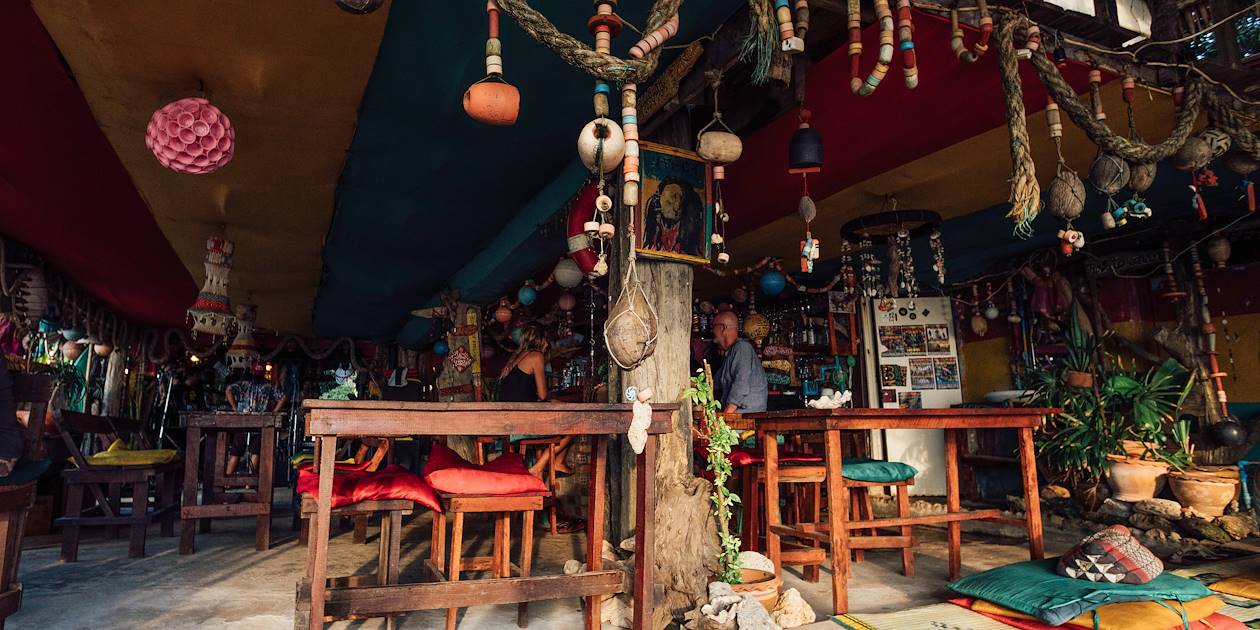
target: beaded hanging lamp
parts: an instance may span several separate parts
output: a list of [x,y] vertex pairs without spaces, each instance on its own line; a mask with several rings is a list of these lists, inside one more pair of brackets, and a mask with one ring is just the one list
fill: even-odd
[[226,115],[204,98],[193,97],[176,100],[157,110],[151,117],[146,130],[145,144],[163,166],[178,173],[205,174],[218,170],[231,161],[234,155],[234,129]]
[[254,337],[257,314],[257,305],[241,303],[233,307],[237,329],[237,333],[225,355],[228,367],[232,369],[246,369],[253,365],[260,357]]
[[229,275],[234,247],[233,242],[220,237],[209,237],[206,243],[205,270],[207,276],[196,301],[187,311],[187,317],[192,323],[192,330],[212,335],[223,336],[233,319],[228,293]]

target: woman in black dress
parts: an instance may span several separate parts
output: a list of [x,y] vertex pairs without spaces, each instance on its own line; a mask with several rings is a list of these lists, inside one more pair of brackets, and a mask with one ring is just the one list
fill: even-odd
[[[522,326],[519,347],[508,360],[500,375],[499,384],[499,402],[545,402],[550,395],[546,380],[546,354],[550,348],[544,329],[538,323],[529,323]],[[564,460],[573,436],[566,436],[556,447],[556,472],[570,475],[573,471]],[[544,450],[530,468],[530,472],[542,477],[550,458],[550,453]],[[548,436],[522,435],[512,435],[512,441]]]

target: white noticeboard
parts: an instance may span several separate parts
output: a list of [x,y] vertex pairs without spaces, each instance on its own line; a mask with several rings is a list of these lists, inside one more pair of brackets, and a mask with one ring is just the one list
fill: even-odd
[[[962,402],[960,368],[957,353],[958,347],[949,299],[945,297],[922,297],[913,299],[904,298],[872,302],[873,337],[868,346],[876,350],[876,367],[875,376],[880,404],[884,408],[946,408]],[[944,433],[939,430],[887,430],[885,434],[887,460],[910,464],[920,472],[911,493],[921,495],[943,495],[945,491]]]

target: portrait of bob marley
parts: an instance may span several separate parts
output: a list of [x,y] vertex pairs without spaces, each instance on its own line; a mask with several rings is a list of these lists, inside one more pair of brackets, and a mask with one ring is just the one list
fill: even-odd
[[706,253],[702,238],[704,230],[704,202],[695,188],[678,177],[669,176],[661,180],[646,202],[644,210],[644,241],[642,247],[660,252],[703,257]]

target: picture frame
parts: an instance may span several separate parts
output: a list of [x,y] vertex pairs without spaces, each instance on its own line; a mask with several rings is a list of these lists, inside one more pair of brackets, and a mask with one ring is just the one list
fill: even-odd
[[704,264],[710,262],[713,219],[710,203],[711,174],[708,164],[694,152],[650,142],[640,142],[640,206],[636,212],[635,227],[637,240],[636,253],[645,257]]

